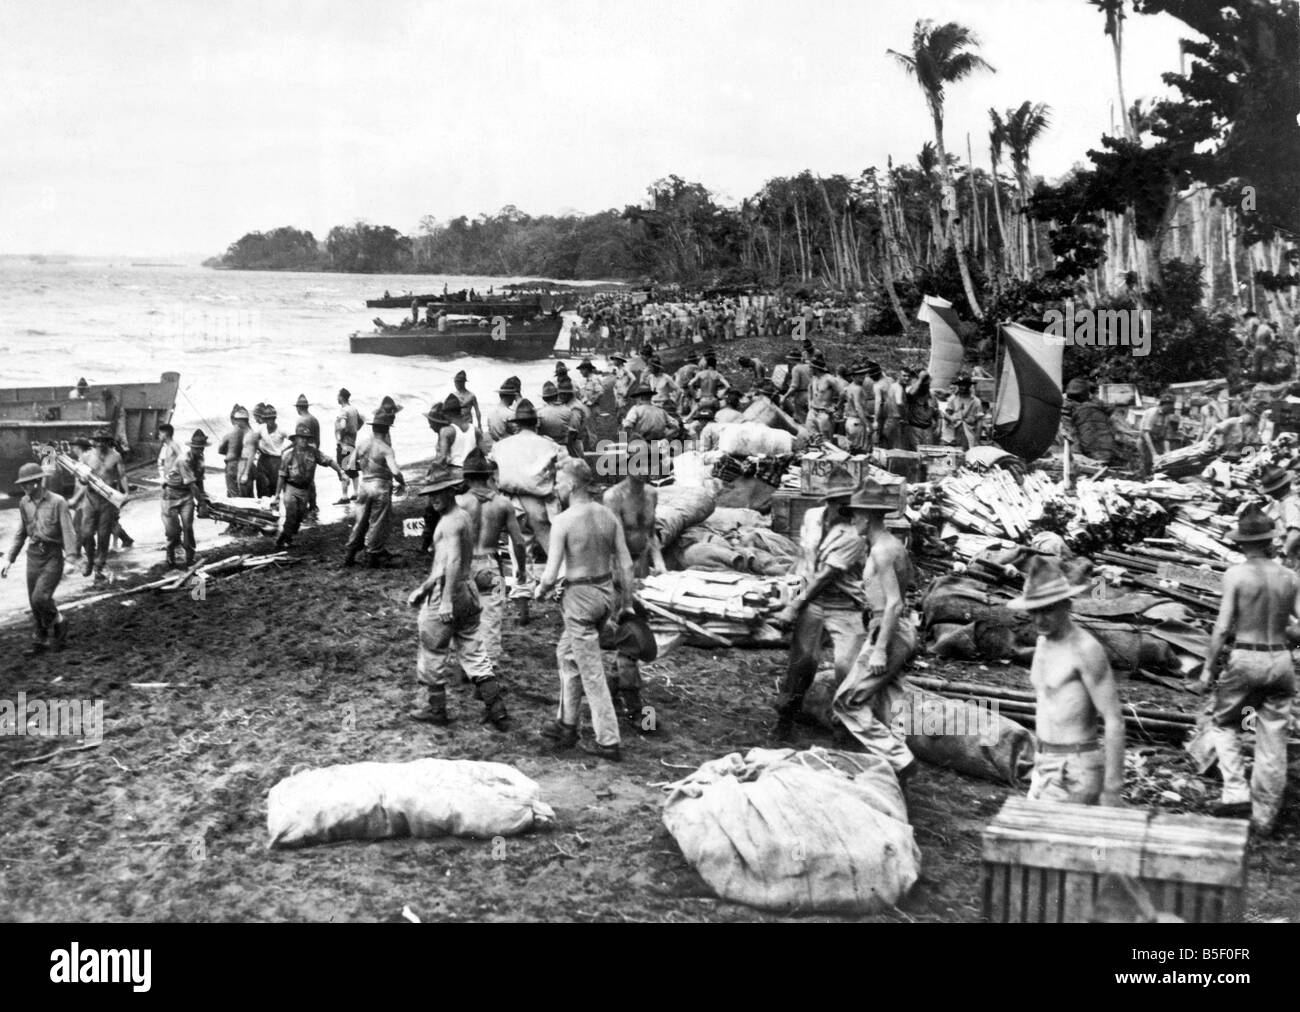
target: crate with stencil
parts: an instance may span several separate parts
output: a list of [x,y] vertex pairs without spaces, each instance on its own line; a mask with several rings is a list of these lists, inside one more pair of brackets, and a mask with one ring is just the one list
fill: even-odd
[[1105,918],[1103,882],[1121,882],[1135,907],[1153,916],[1199,923],[1240,921],[1245,903],[1247,821],[1161,813],[1142,809],[1076,805],[1012,797],[983,832],[983,919],[988,922],[1037,923],[1087,922]]
[[924,480],[934,482],[963,468],[965,461],[965,452],[959,448],[943,445],[919,445],[918,450],[920,455]]
[[870,470],[870,458],[866,455],[837,458],[817,453],[804,454],[800,461],[800,475],[801,491],[806,494],[822,494],[833,489],[860,487]]

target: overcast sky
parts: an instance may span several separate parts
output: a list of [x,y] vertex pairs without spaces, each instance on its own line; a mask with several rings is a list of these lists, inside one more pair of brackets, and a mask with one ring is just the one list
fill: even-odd
[[[412,232],[422,215],[475,215],[513,204],[528,212],[593,211],[640,202],[650,181],[674,172],[736,203],[772,177],[801,171],[853,174],[888,157],[910,161],[932,132],[920,92],[885,50],[907,47],[917,17],[959,21],[976,31],[997,74],[979,74],[950,93],[946,132],[949,149],[964,158],[968,131],[979,163],[987,163],[988,108],[1041,100],[1053,106],[1054,125],[1033,153],[1034,170],[1053,177],[1081,159],[1110,121],[1116,86],[1102,15],[1083,0],[415,0],[280,2],[6,0],[0,7],[0,137],[0,252],[216,253],[247,231],[292,224],[324,236],[331,226],[361,218]],[[1163,93],[1160,72],[1177,69],[1180,24],[1165,17],[1130,17],[1126,23],[1126,82],[1129,99]]]

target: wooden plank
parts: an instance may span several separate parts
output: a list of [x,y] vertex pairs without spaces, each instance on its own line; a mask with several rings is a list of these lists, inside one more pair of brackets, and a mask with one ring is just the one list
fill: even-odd
[[1141,878],[1165,881],[1180,881],[1240,888],[1244,885],[1249,824],[1247,820],[1158,813],[1152,816],[1144,849]]
[[1068,872],[1063,875],[1062,892],[1062,923],[1086,923],[1091,921],[1095,902],[1095,892],[1098,876],[1077,872]]
[[1011,864],[1009,868],[1009,885],[1007,895],[1008,923],[1025,923],[1025,912],[1024,908],[1026,896],[1025,881],[1029,870],[1023,865]]

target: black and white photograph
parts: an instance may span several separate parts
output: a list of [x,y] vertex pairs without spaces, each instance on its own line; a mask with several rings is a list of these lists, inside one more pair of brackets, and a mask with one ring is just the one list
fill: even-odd
[[[1087,958],[1079,986],[1252,984],[1279,972],[1239,925],[1300,922],[1300,3],[1295,0],[180,0],[10,0],[0,18],[0,922],[43,946],[21,976],[165,995],[163,950],[124,932],[160,925],[829,923],[896,926],[875,956],[908,952],[916,925],[973,924],[989,953],[1056,951],[1057,935],[991,925],[1121,924],[1134,933]],[[607,971],[629,984],[677,951],[607,940]]]

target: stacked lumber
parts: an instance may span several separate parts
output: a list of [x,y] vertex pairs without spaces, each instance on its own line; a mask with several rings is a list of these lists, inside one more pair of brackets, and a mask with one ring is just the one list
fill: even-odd
[[689,569],[646,577],[638,595],[654,618],[651,626],[676,626],[712,643],[729,646],[738,643],[779,642],[782,636],[769,626],[769,621],[791,601],[801,586],[800,578],[789,576],[767,578],[728,572]]
[[209,517],[217,521],[252,528],[264,534],[275,535],[278,531],[278,518],[274,512],[250,507],[243,507],[211,499],[207,504],[206,511]]

